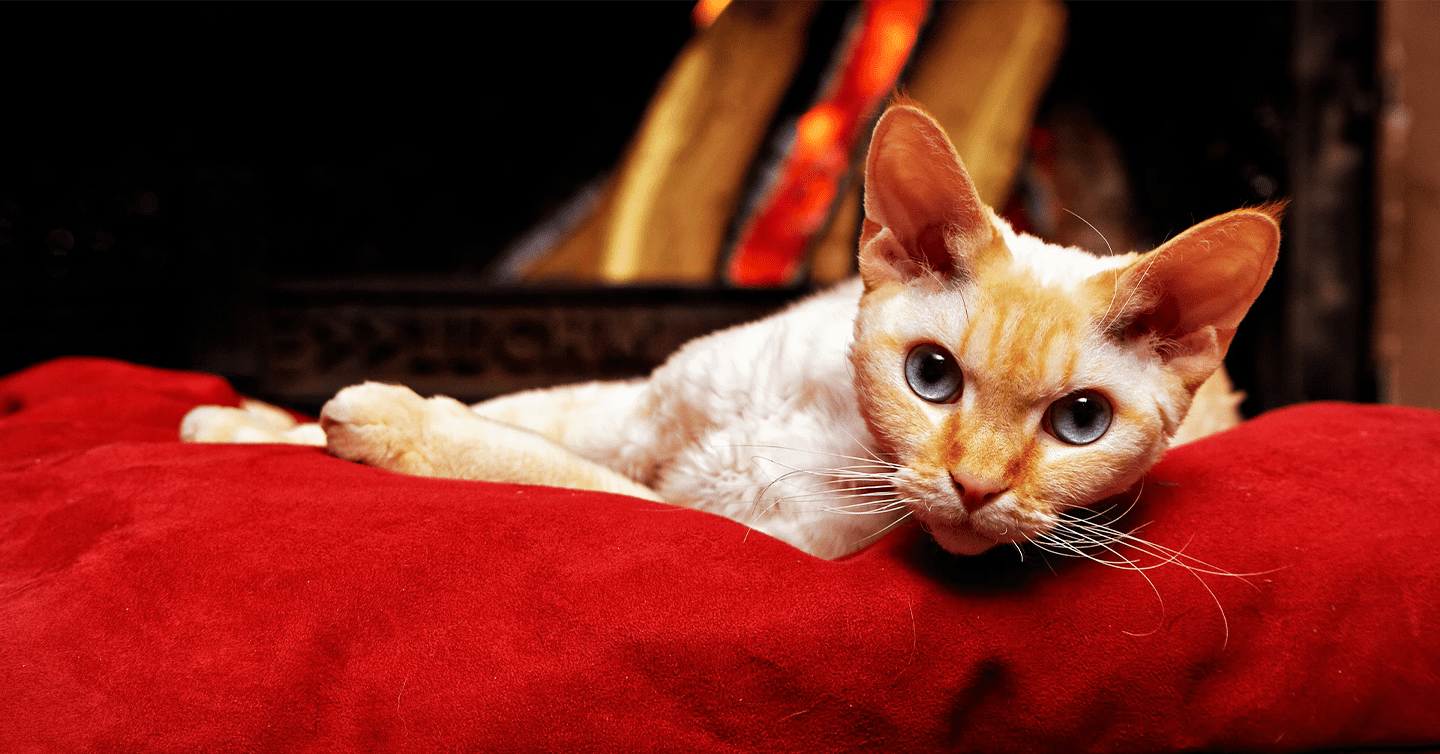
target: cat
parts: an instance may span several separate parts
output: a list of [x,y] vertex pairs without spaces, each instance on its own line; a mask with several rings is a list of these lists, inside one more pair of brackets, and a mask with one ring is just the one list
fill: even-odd
[[325,445],[335,456],[406,474],[561,486],[621,493],[721,514],[827,560],[856,551],[906,519],[917,519],[943,549],[959,555],[975,555],[1000,544],[1055,543],[1066,513],[1130,491],[1173,441],[1185,442],[1235,424],[1240,416],[1221,364],[1236,328],[1268,279],[1279,249],[1279,207],[1239,209],[1198,224],[1153,251],[1101,257],[1016,232],[982,202],[942,127],[918,106],[901,102],[886,109],[874,129],[865,165],[865,214],[859,246],[859,276],[768,317],[690,341],[645,379],[534,390],[468,406],[443,396],[426,399],[401,386],[368,383],[344,389],[323,407],[319,425],[298,425],[272,406],[200,407],[185,417],[181,433],[187,441],[277,441]]

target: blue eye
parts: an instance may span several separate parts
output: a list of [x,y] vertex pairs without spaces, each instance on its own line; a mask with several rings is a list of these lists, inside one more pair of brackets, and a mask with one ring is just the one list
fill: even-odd
[[913,348],[907,356],[905,367],[906,379],[913,392],[924,400],[934,403],[948,403],[954,401],[959,395],[963,386],[963,374],[954,356],[940,346],[932,344],[922,344]]
[[1054,402],[1047,411],[1047,428],[1051,434],[1061,441],[1071,445],[1087,445],[1101,438],[1109,428],[1113,417],[1113,409],[1108,399],[1096,391],[1082,390],[1070,394]]

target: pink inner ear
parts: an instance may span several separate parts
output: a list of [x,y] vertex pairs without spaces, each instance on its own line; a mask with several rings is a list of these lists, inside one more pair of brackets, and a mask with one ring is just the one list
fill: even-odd
[[917,260],[922,262],[931,271],[945,277],[962,276],[964,272],[956,269],[955,260],[947,245],[944,227],[937,225],[930,225],[923,229],[916,240]]
[[[896,279],[908,279],[926,269],[950,278],[964,274],[966,248],[952,249],[946,240],[960,238],[973,243],[990,231],[989,220],[973,185],[943,130],[934,120],[915,107],[901,106],[889,109],[876,126],[867,160],[865,206],[867,223],[861,246],[861,270],[877,271],[887,266]],[[867,242],[882,229],[889,230],[904,257],[898,259],[894,249],[875,249]]]
[[1259,286],[1269,277],[1269,269],[1260,270],[1261,264],[1245,247],[1216,249],[1204,257],[1191,261],[1182,258],[1173,273],[1179,278],[1170,282],[1178,318],[1177,328],[1190,332],[1206,325],[1232,329],[1238,325],[1259,291]]
[[1170,339],[1183,335],[1184,331],[1180,324],[1180,310],[1175,301],[1169,297],[1163,298],[1152,308],[1135,316],[1124,336],[1129,337],[1153,333]]
[[1205,221],[1136,261],[1122,276],[1121,290],[1138,291],[1145,304],[1136,312],[1129,335],[1151,332],[1176,341],[1212,326],[1227,341],[1263,287],[1273,267],[1279,243],[1278,226],[1273,218],[1255,210],[1240,210]]

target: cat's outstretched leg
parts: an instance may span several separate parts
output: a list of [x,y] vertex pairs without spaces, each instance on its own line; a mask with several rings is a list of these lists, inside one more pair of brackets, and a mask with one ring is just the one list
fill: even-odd
[[342,390],[322,408],[321,425],[327,437],[330,454],[403,474],[447,478],[544,485],[620,493],[657,501],[661,498],[648,488],[604,466],[588,460],[533,431],[483,417],[456,400],[441,396],[425,399],[406,387],[368,382]]
[[633,458],[637,444],[632,442],[627,429],[642,423],[649,386],[645,379],[592,382],[531,390],[505,395],[471,406],[471,410],[483,417],[538,433],[580,456],[612,469],[622,469],[627,473],[639,473],[647,466],[646,459]]
[[275,443],[326,446],[326,439],[323,431],[317,423],[298,423],[284,410],[263,402],[247,399],[240,408],[209,405],[194,408],[183,418],[180,430],[181,439],[186,442],[209,443]]

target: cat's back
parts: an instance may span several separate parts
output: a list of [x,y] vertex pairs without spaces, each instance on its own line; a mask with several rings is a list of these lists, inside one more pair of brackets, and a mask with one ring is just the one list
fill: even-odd
[[790,469],[828,467],[843,464],[839,456],[865,456],[874,451],[874,442],[859,412],[848,354],[861,290],[857,279],[815,295],[764,319],[724,330],[691,341],[653,373],[649,381],[644,421],[637,424],[630,448],[644,448],[646,456],[631,468],[666,500],[720,513],[775,533],[775,526],[804,529],[800,519],[813,512],[765,505],[765,521],[752,521],[747,513],[770,483]]
[[836,388],[853,395],[848,356],[861,289],[858,279],[814,295],[763,319],[722,330],[687,343],[651,376],[652,387],[691,406],[704,408],[715,419],[739,411],[755,416],[796,409],[798,403],[825,399]]

